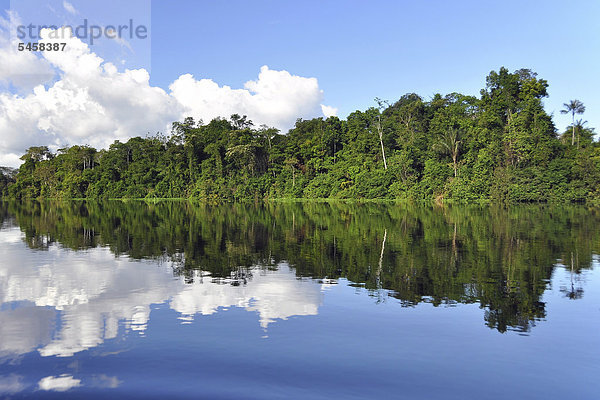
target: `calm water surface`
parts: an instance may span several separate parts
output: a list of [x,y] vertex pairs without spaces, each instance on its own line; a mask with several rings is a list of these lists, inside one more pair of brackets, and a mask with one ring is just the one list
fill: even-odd
[[554,398],[598,399],[600,388],[600,211],[581,207],[522,206],[509,209],[450,207],[433,209],[400,205],[313,203],[208,206],[179,202],[148,204],[141,202],[4,202],[0,206],[0,398],[62,398],[351,399],[438,399]]

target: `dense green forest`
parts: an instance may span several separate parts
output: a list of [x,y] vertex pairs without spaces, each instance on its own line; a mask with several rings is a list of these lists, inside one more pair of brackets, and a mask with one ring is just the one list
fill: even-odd
[[172,201],[150,202],[136,201],[6,201],[0,202],[0,225],[10,223],[19,226],[29,247],[43,252],[56,244],[76,250],[107,246],[116,256],[158,260],[172,265],[174,273],[192,281],[198,270],[210,272],[211,278],[224,284],[241,284],[239,280],[250,279],[253,267],[277,268],[280,263],[287,263],[294,268],[298,276],[325,280],[345,278],[370,292],[375,301],[384,301],[392,295],[405,306],[414,306],[422,302],[451,306],[460,303],[475,303],[481,306],[486,325],[502,332],[511,329],[526,331],[546,314],[543,296],[556,269],[570,269],[572,281],[559,288],[563,296],[576,300],[585,294],[580,272],[592,267],[592,254],[598,253],[600,214],[597,209],[577,205],[557,208],[539,204],[505,207],[392,205],[372,202],[364,204],[341,202],[269,202],[210,205],[205,202]]
[[196,198],[210,201],[273,198],[394,199],[469,202],[577,202],[600,203],[600,143],[594,141],[594,130],[575,118],[586,110],[578,100],[571,100],[562,111],[572,116],[572,124],[562,135],[557,131],[551,116],[544,109],[542,99],[547,96],[548,83],[529,70],[523,69],[512,72],[503,68],[490,73],[479,98],[455,93],[434,96],[428,102],[415,93],[406,94],[393,104],[376,99],[377,107],[351,113],[345,121],[335,117],[299,120],[286,135],[266,126],[256,127],[245,116],[233,115],[228,119],[216,119],[206,123],[189,118],[173,124],[172,134],[132,138],[125,143],[116,141],[107,149],[99,150],[81,145],[60,149],[55,155],[46,146],[30,147],[22,157],[23,163],[16,173],[6,169],[0,171],[0,192],[7,198]]

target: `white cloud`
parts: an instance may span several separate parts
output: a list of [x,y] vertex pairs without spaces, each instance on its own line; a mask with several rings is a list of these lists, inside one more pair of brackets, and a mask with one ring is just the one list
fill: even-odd
[[73,388],[81,385],[81,380],[76,379],[72,376],[64,374],[59,376],[49,376],[41,379],[38,383],[38,387],[40,390],[64,392]]
[[245,82],[244,89],[233,89],[228,86],[221,86],[209,79],[196,80],[191,74],[184,74],[169,86],[171,93],[185,108],[185,112],[193,116],[197,116],[207,121],[219,116],[228,117],[232,114],[248,115],[251,120],[257,125],[265,124],[284,130],[291,127],[298,117],[307,118],[316,116],[321,114],[320,105],[323,95],[316,78],[308,78],[292,75],[286,71],[271,70],[266,66],[262,66],[257,80]]
[[[6,93],[0,94],[0,152],[3,162],[14,161],[15,155],[22,154],[28,146],[43,144],[57,146],[77,144],[89,144],[98,148],[106,147],[116,139],[125,140],[130,137],[167,129],[168,122],[179,118],[181,106],[161,88],[150,86],[148,73],[144,69],[119,72],[113,64],[106,62],[90,51],[87,45],[75,37],[68,39],[65,51],[43,52],[45,60],[60,71],[60,78],[52,85],[47,88],[41,85],[35,87],[30,94],[23,96]],[[42,30],[42,37],[48,37],[49,30]]]
[[22,24],[15,14],[9,11],[7,19],[0,17],[0,61],[0,89],[11,84],[19,90],[26,91],[31,91],[35,86],[50,82],[53,78],[55,73],[48,61],[42,58],[36,57],[35,52],[25,51],[18,51],[18,45],[19,41],[15,32],[10,29]]
[[[221,86],[210,79],[196,79],[190,74],[183,74],[169,86],[170,93],[149,84],[149,73],[143,69],[119,71],[116,66],[90,51],[88,45],[75,37],[56,39],[49,37],[51,30],[43,30],[41,34],[45,41],[68,42],[64,51],[43,52],[41,59],[30,52],[17,53],[8,42],[0,42],[0,57],[10,61],[0,67],[0,84],[4,81],[29,90],[24,94],[14,94],[7,91],[0,92],[0,165],[15,166],[20,164],[19,158],[29,146],[48,145],[52,148],[76,144],[88,144],[98,148],[104,148],[114,141],[157,132],[169,133],[171,122],[190,116],[207,122],[216,117],[227,117],[235,113],[248,116],[257,126],[264,124],[278,128],[284,132],[292,126],[297,118],[308,118],[331,114],[336,109],[321,105],[323,94],[316,79],[296,76],[286,71],[275,71],[263,65],[256,80],[246,82],[243,89],[233,89],[228,86]],[[32,71],[27,75],[11,75],[10,71]],[[54,69],[58,76],[49,75]]]
[[321,105],[321,109],[323,114],[325,117],[336,116],[338,111],[338,109],[334,107],[323,105]]
[[65,9],[65,10],[74,15],[77,14],[77,10],[75,9],[73,5],[65,0],[63,2],[63,6]]

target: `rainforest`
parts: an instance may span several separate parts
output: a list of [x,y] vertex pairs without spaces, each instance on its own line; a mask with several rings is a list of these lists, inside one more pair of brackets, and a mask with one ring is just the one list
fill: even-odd
[[171,133],[131,132],[140,135],[125,142],[116,141],[107,149],[96,149],[84,144],[77,144],[51,151],[51,145],[42,143],[26,150],[19,169],[0,168],[0,192],[4,198],[76,198],[99,199],[128,198],[186,198],[213,201],[227,201],[292,198],[321,199],[379,199],[436,202],[479,203],[516,203],[539,202],[600,204],[600,144],[595,138],[595,131],[580,118],[586,107],[578,100],[567,101],[562,112],[572,117],[572,124],[563,132],[558,131],[551,115],[544,108],[543,99],[548,96],[548,82],[527,68],[511,72],[503,67],[490,73],[478,97],[455,93],[434,95],[428,100],[414,93],[405,94],[394,102],[376,99],[373,108],[352,113],[345,119],[334,117],[299,120],[286,134],[264,125],[256,127],[246,116],[235,115],[206,122],[189,117],[173,123]]

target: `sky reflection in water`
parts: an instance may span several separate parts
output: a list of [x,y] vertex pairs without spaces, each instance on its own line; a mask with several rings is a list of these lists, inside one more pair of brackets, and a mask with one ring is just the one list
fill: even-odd
[[[513,310],[518,329],[499,330],[488,322],[502,317],[488,314],[510,312],[511,302],[504,309],[485,305],[481,281],[463,285],[463,301],[436,301],[440,293],[422,293],[420,302],[385,283],[386,259],[380,258],[381,238],[373,252],[373,262],[364,269],[374,271],[375,289],[366,281],[350,281],[343,275],[331,277],[313,273],[312,279],[284,259],[245,266],[233,265],[227,275],[196,268],[181,270],[182,259],[172,254],[161,257],[135,258],[125,253],[115,257],[115,249],[105,244],[68,249],[50,235],[34,234],[38,249],[32,248],[27,226],[7,218],[0,233],[0,396],[29,397],[102,397],[109,394],[121,397],[244,398],[375,398],[393,395],[398,398],[463,398],[466,392],[481,398],[499,398],[511,393],[527,393],[529,398],[554,398],[572,395],[578,398],[592,398],[600,387],[594,378],[600,364],[598,329],[600,290],[597,255],[572,270],[570,258],[564,257],[549,266],[551,275],[538,277],[544,284],[533,319],[521,310]],[[387,251],[395,252],[393,237],[388,238]],[[510,267],[502,284],[510,288]],[[520,284],[520,291],[534,290]]]

